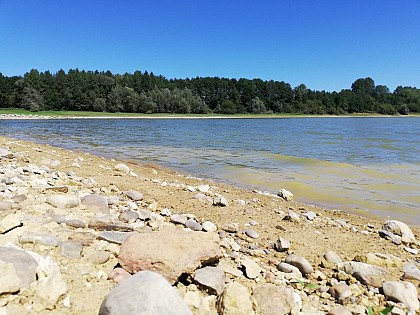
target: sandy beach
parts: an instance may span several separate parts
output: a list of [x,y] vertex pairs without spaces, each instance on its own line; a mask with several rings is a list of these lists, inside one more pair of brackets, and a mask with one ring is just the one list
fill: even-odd
[[[170,214],[182,214],[200,224],[207,221],[215,224],[222,256],[214,266],[223,270],[226,276],[224,286],[236,281],[244,286],[252,297],[254,314],[269,314],[257,297],[258,288],[265,284],[291,288],[300,298],[300,304],[287,313],[300,314],[344,314],[363,314],[370,305],[377,311],[391,305],[403,312],[415,312],[416,302],[399,301],[383,293],[383,281],[400,282],[408,265],[418,268],[420,257],[420,227],[410,226],[414,239],[408,240],[396,230],[384,228],[385,219],[359,216],[334,209],[327,209],[299,203],[266,193],[246,190],[177,173],[155,165],[140,165],[125,161],[109,160],[89,154],[2,137],[0,139],[1,157],[1,196],[0,226],[4,227],[0,236],[0,247],[13,246],[36,253],[42,257],[51,257],[59,267],[66,289],[55,298],[40,303],[36,285],[2,292],[0,303],[3,314],[97,314],[104,298],[117,285],[110,274],[121,261],[119,244],[100,235],[102,230],[109,230],[121,223],[132,233],[153,233],[173,224],[181,230],[185,227],[172,221]],[[223,314],[224,303],[218,302],[222,293],[208,296],[193,280],[175,282],[174,287],[194,314]],[[323,255],[330,251],[335,252],[342,262],[368,263],[383,269],[387,272],[371,283],[327,260]],[[315,271],[291,277],[279,269],[278,264],[286,261],[291,254],[305,258]],[[102,196],[108,199],[107,213],[96,212],[82,202],[86,195]],[[47,201],[50,195],[79,195],[80,201],[73,207],[64,207]],[[36,240],[22,242],[22,236],[30,234],[51,235],[58,240],[55,247]],[[83,244],[81,252],[71,259],[60,244],[69,240]],[[343,283],[351,290],[348,296],[338,298],[330,288],[339,283]],[[244,256],[260,267],[257,277],[248,275]],[[134,222],[121,220],[121,214],[128,211],[141,215]],[[144,197],[140,200],[130,200],[127,191],[139,191]],[[419,279],[405,276],[404,283],[410,281],[419,293]],[[98,251],[109,257],[106,261],[98,262],[92,258]],[[290,242],[290,247],[279,250],[279,237]],[[222,263],[238,270],[239,274],[229,273],[221,267]],[[94,220],[101,220],[111,226],[107,228],[88,223]],[[65,222],[70,218],[87,224],[73,225]],[[141,219],[142,210],[153,214],[146,219]],[[18,224],[7,226],[13,218]],[[384,237],[384,230],[392,233]],[[59,215],[66,219],[58,220]],[[229,229],[233,225],[237,230]]]

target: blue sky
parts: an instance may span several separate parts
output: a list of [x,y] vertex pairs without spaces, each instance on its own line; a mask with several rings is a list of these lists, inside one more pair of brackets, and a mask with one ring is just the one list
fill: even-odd
[[294,86],[304,82],[311,89],[332,91],[350,87],[357,78],[371,76],[377,84],[385,84],[392,90],[399,85],[420,87],[420,0],[253,0],[178,0],[147,0],[143,1],[109,0],[0,0],[0,72],[6,75],[21,75],[33,68],[55,72],[61,69],[110,70],[114,73],[121,73],[147,70],[171,78],[185,78],[211,76],[285,81]]

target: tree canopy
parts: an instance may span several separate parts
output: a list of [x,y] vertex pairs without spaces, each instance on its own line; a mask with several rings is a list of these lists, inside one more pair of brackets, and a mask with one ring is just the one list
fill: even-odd
[[349,89],[344,89],[338,92],[333,92],[310,90],[304,83],[294,87],[283,81],[264,81],[260,79],[233,79],[214,77],[201,77],[182,79],[167,79],[161,75],[157,76],[149,71],[120,74],[113,74],[109,71],[105,72],[71,69],[67,73],[63,70],[53,73],[47,71],[43,72],[33,69],[21,76],[6,77],[0,73],[0,108],[24,108],[35,112],[42,110],[62,110],[110,112],[157,113],[219,113],[224,114],[247,113],[284,113],[329,114],[364,113],[397,114],[420,113],[420,88],[398,86],[392,93],[386,85],[376,85],[371,77],[356,79]]

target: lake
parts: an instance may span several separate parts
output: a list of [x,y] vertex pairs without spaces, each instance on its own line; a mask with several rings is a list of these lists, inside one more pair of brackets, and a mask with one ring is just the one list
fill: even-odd
[[6,136],[88,152],[103,156],[124,159],[133,159],[142,163],[152,162],[199,177],[214,179],[252,189],[259,189],[275,193],[282,188],[290,190],[298,201],[366,215],[372,214],[401,220],[413,224],[420,224],[420,117],[346,117],[318,118],[237,119],[80,119],[46,120],[0,120],[0,133]]

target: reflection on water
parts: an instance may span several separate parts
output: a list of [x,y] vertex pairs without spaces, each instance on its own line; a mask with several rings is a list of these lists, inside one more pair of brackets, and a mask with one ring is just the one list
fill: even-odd
[[82,120],[0,121],[0,134],[91,152],[102,156],[133,159],[143,162],[153,162],[203,177],[214,178],[243,186],[275,192],[282,187],[293,192],[298,199],[305,202],[352,211],[368,211],[376,215],[387,216],[413,223],[420,224],[420,186],[420,118],[297,118],[293,119],[217,120]]

